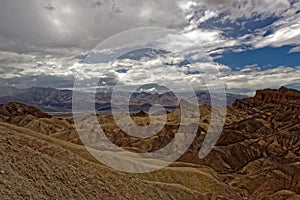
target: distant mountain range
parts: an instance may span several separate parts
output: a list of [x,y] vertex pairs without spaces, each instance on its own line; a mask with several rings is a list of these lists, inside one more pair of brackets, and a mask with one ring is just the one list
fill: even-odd
[[[4,104],[10,102],[18,102],[23,103],[34,106],[46,112],[71,112],[72,108],[72,90],[60,90],[52,88],[41,88],[37,87],[25,89],[20,89],[13,87],[0,87],[0,104]],[[161,94],[141,91],[131,94],[130,110],[133,112],[142,110],[148,112],[149,108],[153,105],[158,104],[163,105],[167,110],[170,109],[170,110],[178,106],[178,100],[174,93],[170,92],[165,92]],[[95,95],[96,97],[96,103],[95,103],[97,111],[111,111],[111,93],[103,93],[99,92]],[[211,101],[209,93],[205,91],[198,91],[194,93],[196,93],[198,100],[199,104],[211,104]],[[225,101],[227,105],[231,105],[238,99],[244,98],[247,96],[232,94],[227,93]],[[127,107],[126,100],[120,98],[118,101],[118,105],[120,108]],[[216,94],[216,103],[221,105],[225,103],[224,102],[220,95]],[[192,94],[187,93],[183,94],[187,99],[191,99],[195,96]]]

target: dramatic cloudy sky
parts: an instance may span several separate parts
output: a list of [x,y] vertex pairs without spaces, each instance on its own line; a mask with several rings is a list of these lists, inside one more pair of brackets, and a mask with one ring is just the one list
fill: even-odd
[[[95,63],[90,64],[83,62],[86,55],[100,43],[113,35],[130,29],[148,27],[161,27],[175,30],[179,34],[167,37],[168,44],[165,48],[168,52],[184,50],[194,62],[192,66],[181,66],[167,73],[157,73],[160,79],[179,76],[175,71],[181,73],[183,79],[194,82],[193,86],[197,87],[197,79],[201,74],[194,70],[199,68],[208,74],[211,69],[219,69],[217,78],[224,81],[226,87],[229,92],[244,93],[251,94],[254,90],[268,87],[275,88],[283,85],[300,89],[300,0],[204,0],[68,0],[0,0],[0,86],[31,87],[36,86],[62,88],[72,88],[75,76],[80,76],[87,79],[92,79],[94,75],[101,76],[100,87],[107,87],[126,77],[137,82],[144,80],[143,74],[163,70],[155,67],[159,63],[166,63],[166,59],[182,63],[185,59],[181,54],[177,57],[167,55],[151,61],[147,60],[141,65],[141,61],[126,59],[121,62],[103,66],[103,73],[94,73]],[[134,66],[138,73],[134,75],[130,71],[129,66]],[[147,80],[152,83],[156,80]]]

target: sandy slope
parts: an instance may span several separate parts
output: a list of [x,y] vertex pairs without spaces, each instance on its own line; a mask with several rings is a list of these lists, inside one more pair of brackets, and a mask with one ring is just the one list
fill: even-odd
[[181,167],[169,167],[159,171],[145,174],[129,174],[118,172],[106,167],[99,163],[87,152],[83,146],[78,145],[59,140],[33,131],[28,129],[5,123],[0,123],[1,160],[0,169],[4,172],[1,176],[0,189],[0,199],[32,198],[39,199],[58,198],[67,197],[73,199],[184,199],[241,199],[240,195],[232,188],[221,181],[219,176],[209,168],[198,166],[198,169],[189,167],[182,167],[184,163],[179,164]]
[[199,192],[187,188],[178,184],[169,184],[158,182],[142,180],[131,175],[117,172],[104,166],[87,161],[80,156],[56,144],[47,142],[36,137],[28,136],[25,129],[18,129],[18,131],[11,129],[7,126],[0,125],[0,199],[207,199],[204,195]]

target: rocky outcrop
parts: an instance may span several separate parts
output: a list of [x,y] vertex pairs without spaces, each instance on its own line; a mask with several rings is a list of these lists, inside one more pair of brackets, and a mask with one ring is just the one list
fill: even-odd
[[275,107],[273,108],[281,107],[286,110],[299,110],[300,108],[299,102],[300,100],[300,91],[283,87],[277,90],[273,89],[258,90],[255,96],[250,98],[240,99],[236,100],[233,106],[242,110],[246,109],[259,107],[260,108],[265,108],[269,106],[271,108]]
[[43,112],[36,108],[35,107],[26,105],[21,103],[11,102],[12,103],[4,104],[0,104],[0,116],[4,117],[8,117],[25,116],[31,115],[38,118],[50,118],[52,117],[48,114]]

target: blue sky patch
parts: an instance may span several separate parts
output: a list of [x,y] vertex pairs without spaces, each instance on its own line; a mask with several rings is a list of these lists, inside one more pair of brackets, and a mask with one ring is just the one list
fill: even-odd
[[228,20],[224,22],[220,20],[224,17],[222,16],[218,16],[220,17],[210,19],[205,22],[200,24],[198,28],[207,29],[219,29],[223,30],[223,35],[227,37],[238,37],[255,32],[257,30],[268,26],[272,24],[277,20],[280,18],[273,16],[264,19],[260,19],[259,15],[249,19],[242,18],[238,19],[237,20],[233,22]]
[[231,67],[234,70],[238,70],[248,65],[258,65],[263,70],[275,68],[281,66],[287,66],[294,67],[300,65],[300,52],[288,53],[294,47],[290,46],[285,46],[280,48],[268,47],[261,48],[259,49],[249,50],[242,52],[230,52],[223,54],[223,57],[215,59],[214,61]]

